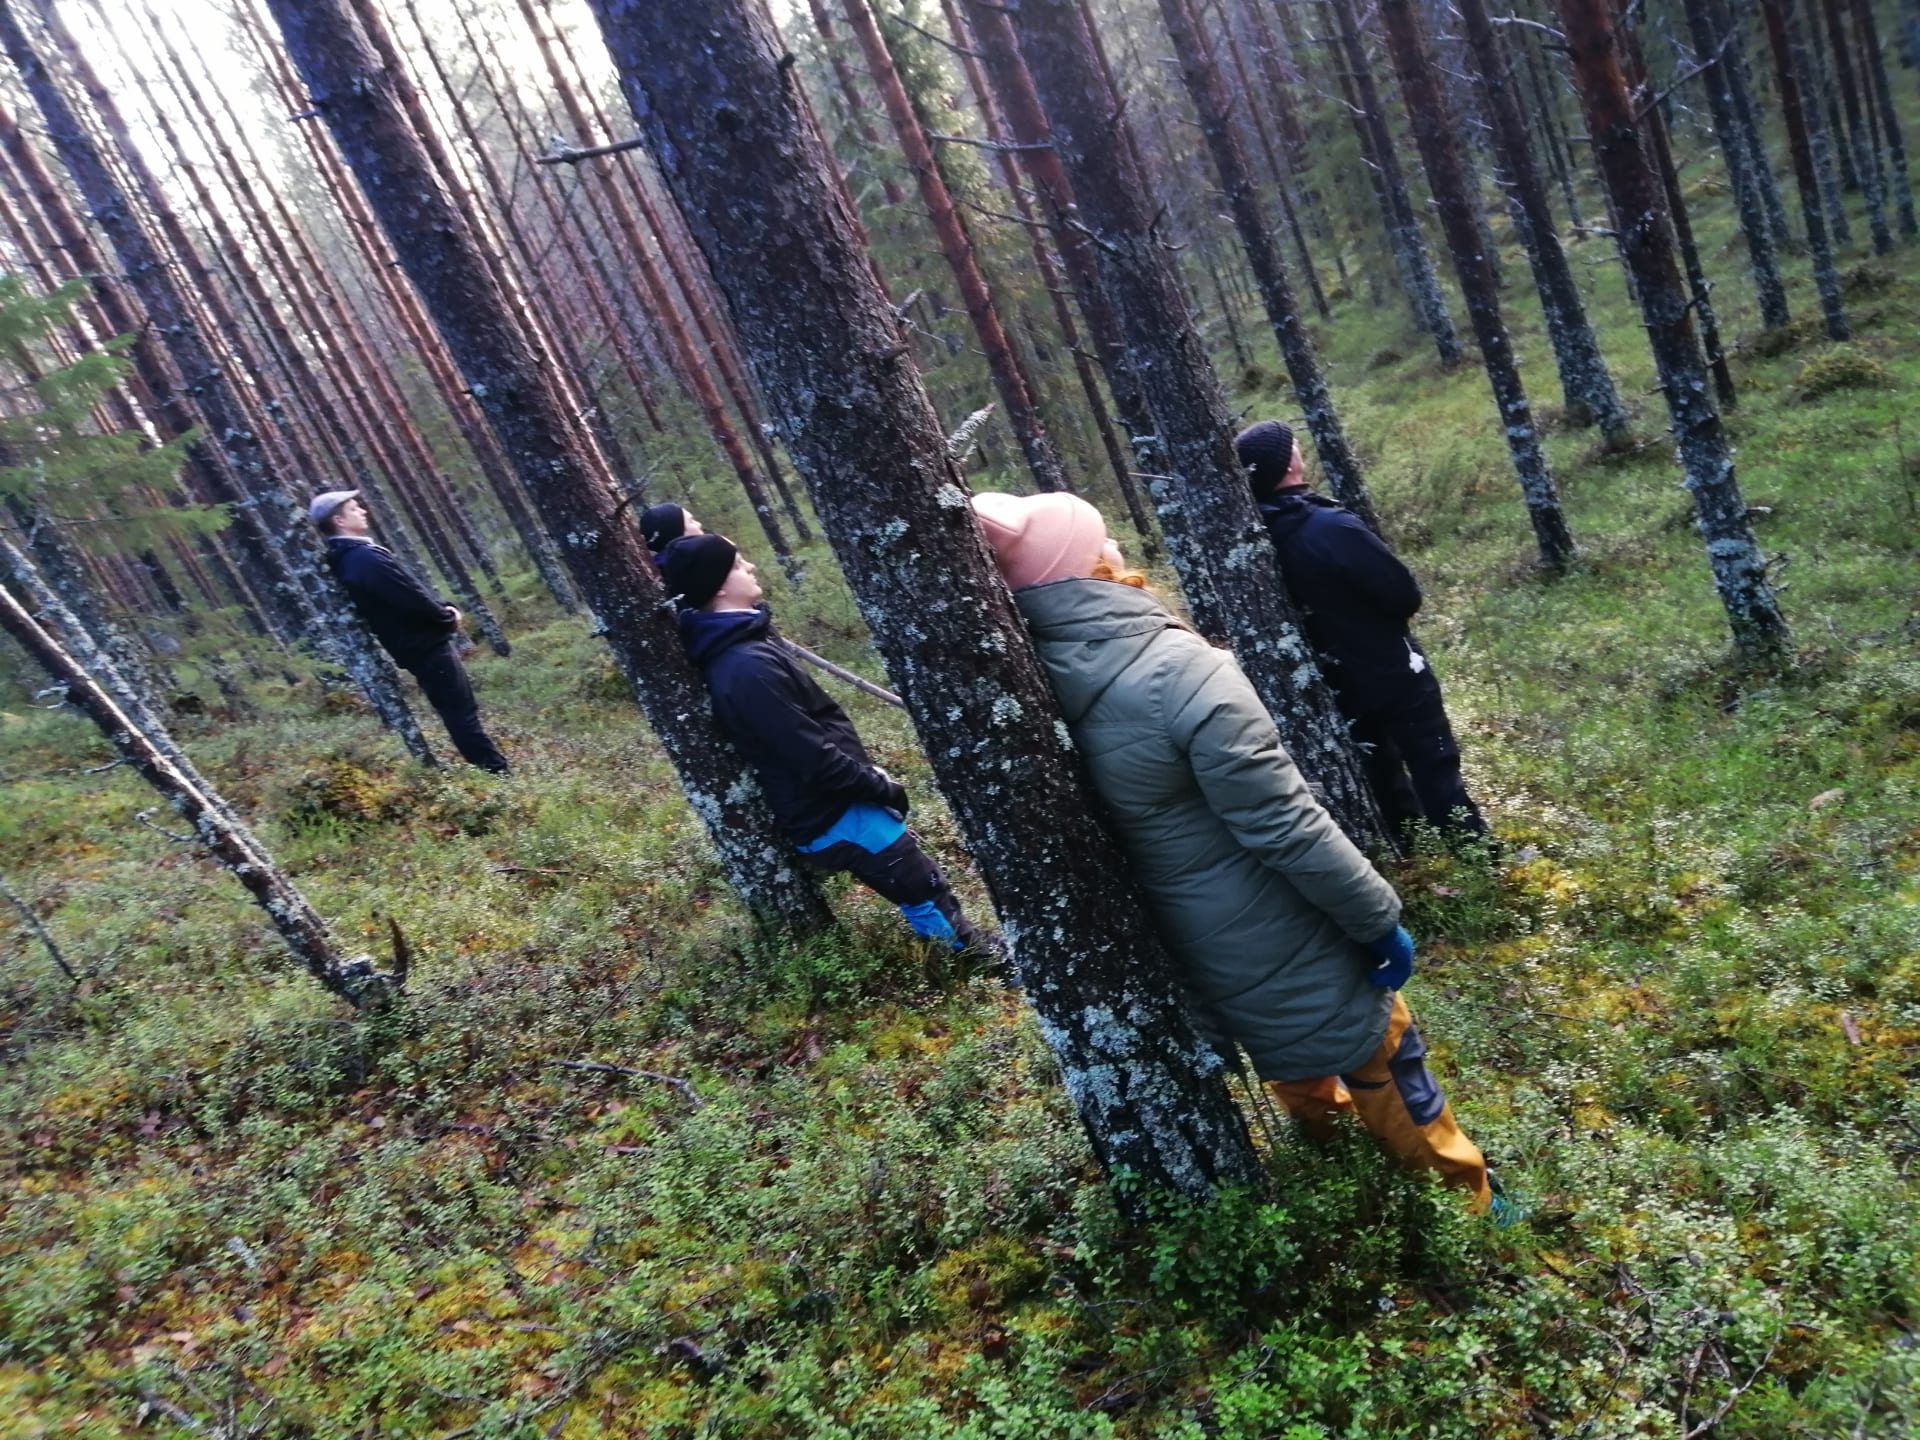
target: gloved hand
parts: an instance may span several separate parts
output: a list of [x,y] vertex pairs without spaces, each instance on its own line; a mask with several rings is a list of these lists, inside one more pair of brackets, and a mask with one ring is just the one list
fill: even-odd
[[1397,926],[1391,931],[1363,947],[1378,964],[1367,972],[1366,979],[1381,989],[1396,990],[1402,989],[1413,974],[1415,949],[1412,937],[1403,927]]
[[881,779],[886,790],[886,796],[882,803],[884,808],[891,810],[902,819],[909,813],[910,798],[905,787],[895,780],[886,772],[876,767],[876,771]]

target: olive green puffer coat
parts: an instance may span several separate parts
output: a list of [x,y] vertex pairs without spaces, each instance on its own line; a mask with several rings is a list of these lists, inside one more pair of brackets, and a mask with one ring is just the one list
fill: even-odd
[[1398,896],[1315,800],[1286,752],[1270,717],[1231,655],[1208,645],[1147,592],[1111,581],[1072,578],[1015,592],[1062,710],[1129,859],[1132,874],[1185,981],[1199,1023],[1216,1044],[1229,1039],[1245,1047],[1262,1080],[1299,1080],[1352,1071],[1374,1052],[1384,1036],[1393,996],[1364,979],[1374,962],[1360,944],[1386,934],[1399,920]]

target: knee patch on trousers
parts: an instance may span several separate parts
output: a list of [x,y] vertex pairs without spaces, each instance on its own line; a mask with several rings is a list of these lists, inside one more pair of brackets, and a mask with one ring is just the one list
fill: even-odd
[[1444,1093],[1425,1064],[1427,1049],[1417,1029],[1409,1026],[1389,1064],[1389,1070],[1402,1100],[1415,1123],[1424,1126],[1439,1118],[1446,1104]]

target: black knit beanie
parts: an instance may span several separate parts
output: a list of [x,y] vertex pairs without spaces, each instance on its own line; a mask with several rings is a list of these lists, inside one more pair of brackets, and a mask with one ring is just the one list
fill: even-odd
[[668,594],[678,597],[682,608],[699,609],[710,603],[726,581],[734,566],[737,550],[733,543],[719,535],[703,534],[672,540],[657,559]]
[[1251,489],[1256,496],[1267,496],[1282,484],[1292,463],[1295,441],[1290,427],[1278,421],[1266,420],[1251,425],[1236,435],[1234,443],[1236,456],[1247,472]]
[[640,517],[640,529],[650,550],[657,554],[685,533],[685,511],[681,506],[671,503],[651,505]]

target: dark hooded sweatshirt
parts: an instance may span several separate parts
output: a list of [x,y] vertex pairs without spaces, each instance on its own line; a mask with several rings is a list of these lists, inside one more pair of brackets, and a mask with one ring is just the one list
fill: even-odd
[[691,660],[702,671],[721,727],[756,771],[777,821],[798,846],[810,843],[829,829],[850,806],[863,803],[904,811],[905,791],[874,766],[848,716],[827,696],[779,641],[765,606],[749,611],[681,611],[678,623]]
[[398,664],[409,667],[427,659],[452,639],[458,627],[449,606],[429,593],[385,548],[359,537],[330,536],[325,541],[326,561],[371,631]]
[[1408,621],[1418,612],[1423,597],[1408,567],[1356,516],[1331,499],[1300,489],[1267,497],[1259,506],[1290,592],[1301,609],[1309,639],[1326,665],[1326,677],[1349,715],[1361,715],[1403,702],[1412,686],[1435,684],[1422,653],[1408,632]]

